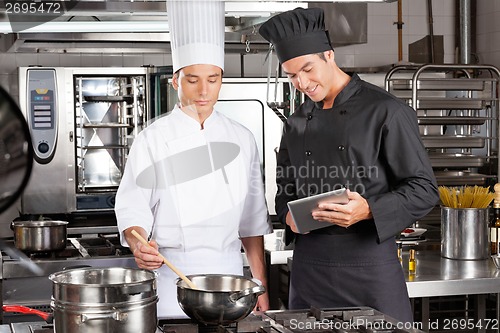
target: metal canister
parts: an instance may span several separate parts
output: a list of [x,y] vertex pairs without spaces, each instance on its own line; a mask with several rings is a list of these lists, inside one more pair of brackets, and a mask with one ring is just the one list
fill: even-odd
[[479,260],[489,258],[489,247],[488,230],[489,208],[459,208],[441,207],[441,254],[444,258],[467,260]]

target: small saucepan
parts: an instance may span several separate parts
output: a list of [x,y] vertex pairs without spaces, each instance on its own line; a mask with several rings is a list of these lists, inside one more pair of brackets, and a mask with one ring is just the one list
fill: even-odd
[[27,307],[19,305],[3,305],[2,308],[3,312],[7,312],[20,313],[25,314],[36,315],[40,317],[45,320],[48,324],[52,324],[53,320],[53,315],[50,313],[45,312]]
[[249,315],[256,305],[258,296],[265,292],[265,288],[255,280],[243,276],[233,275],[226,275],[208,274],[206,275],[191,275],[187,276],[197,287],[197,289],[190,288],[185,281],[179,278],[177,281],[177,296],[178,302],[183,311],[191,318],[206,325],[226,325],[241,320]]
[[67,237],[67,221],[46,220],[32,221],[15,221],[11,223],[11,228],[14,233],[14,243],[15,247],[23,251],[32,252],[45,252],[61,250],[66,247]]

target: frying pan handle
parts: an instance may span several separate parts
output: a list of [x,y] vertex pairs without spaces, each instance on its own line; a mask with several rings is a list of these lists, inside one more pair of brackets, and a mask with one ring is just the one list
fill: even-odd
[[16,312],[26,314],[31,314],[36,315],[40,317],[45,320],[48,324],[52,323],[52,315],[49,313],[38,310],[23,306],[19,305],[3,305],[1,309],[5,312]]
[[229,299],[233,302],[235,302],[241,298],[252,294],[256,294],[256,296],[258,296],[264,293],[266,289],[265,288],[264,286],[260,285],[254,287],[245,289],[238,292],[232,293],[229,297]]

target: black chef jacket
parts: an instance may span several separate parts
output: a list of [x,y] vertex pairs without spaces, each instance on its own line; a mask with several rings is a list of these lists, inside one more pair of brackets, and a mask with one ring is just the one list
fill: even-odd
[[331,109],[322,109],[322,104],[306,100],[286,122],[278,156],[276,210],[281,221],[285,222],[288,201],[340,188],[344,186],[361,194],[368,202],[374,219],[361,221],[346,229],[335,225],[303,235],[294,235],[287,226],[287,234],[296,236],[290,282],[289,305],[291,309],[314,307],[323,308],[354,306],[367,306],[372,307],[398,320],[407,322],[413,319],[403,272],[397,257],[394,236],[430,211],[438,201],[437,185],[428,156],[420,137],[415,111],[385,91],[360,79],[357,75],[353,75],[347,86],[338,94]]
[[[372,229],[374,223],[379,243],[387,240],[428,213],[439,200],[437,185],[428,156],[421,140],[415,111],[386,91],[360,79],[355,73],[346,87],[337,95],[332,109],[322,109],[322,103],[315,103],[308,99],[286,121],[278,155],[276,209],[279,220],[284,223],[288,211],[287,202],[300,198],[336,189],[344,186],[361,194],[368,201],[374,220],[359,222],[349,228],[362,229]],[[313,231],[317,233],[342,233],[346,229],[335,226]]]

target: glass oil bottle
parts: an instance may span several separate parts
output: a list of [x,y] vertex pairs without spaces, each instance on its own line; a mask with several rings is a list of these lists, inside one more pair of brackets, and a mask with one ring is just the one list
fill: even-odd
[[415,249],[411,248],[410,248],[409,252],[409,256],[408,269],[410,275],[412,275],[416,273],[416,266],[415,253]]

